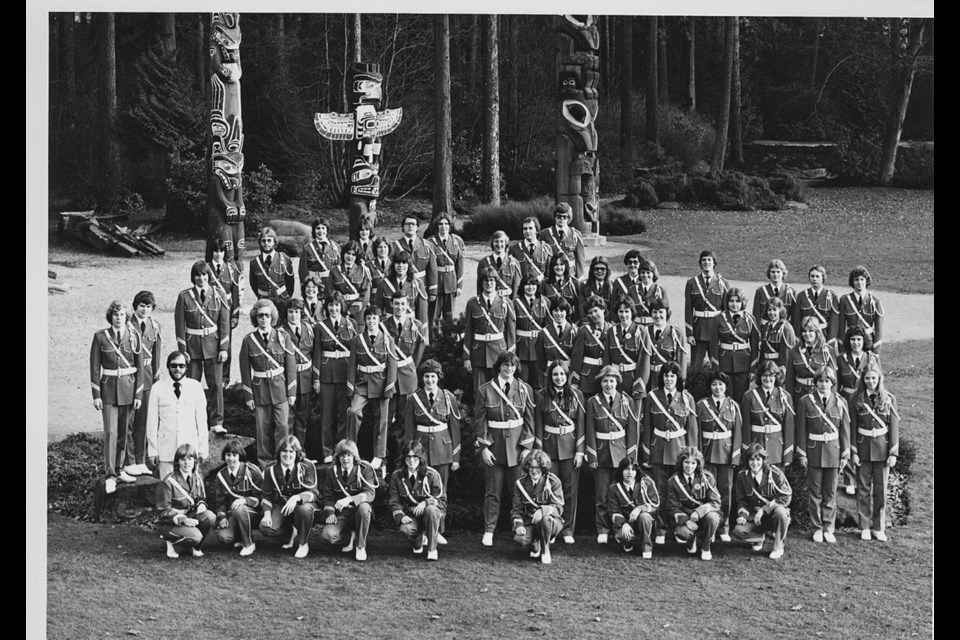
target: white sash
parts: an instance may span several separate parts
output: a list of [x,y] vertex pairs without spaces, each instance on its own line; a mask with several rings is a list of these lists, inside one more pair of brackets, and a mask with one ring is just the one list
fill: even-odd
[[616,426],[618,431],[622,432],[626,432],[626,430],[622,424],[609,411],[602,401],[598,400],[598,404],[609,420]]
[[[839,429],[830,419],[820,406],[814,394],[810,394],[814,406],[817,410],[820,416],[824,422],[832,428],[833,432],[839,433]],[[842,414],[842,408],[841,411]]]
[[519,419],[523,419],[523,415],[504,393],[498,385],[495,379],[491,385],[500,396],[507,404],[516,414]]
[[[683,428],[677,421],[662,404],[654,392],[649,396],[660,409],[671,423],[675,426],[677,430],[683,430]],[[683,393],[678,390],[677,393]],[[686,405],[686,401],[684,398],[684,402]]]
[[216,328],[218,326],[206,313],[203,307],[199,301],[196,296],[195,288],[189,289],[191,295],[197,304],[199,310],[204,319],[208,321],[212,327]]
[[[813,312],[816,316],[820,323],[827,324],[826,320],[820,312],[817,306],[816,306],[815,298],[811,303],[811,307]],[[808,288],[807,297],[810,301],[810,293]],[[824,295],[828,298],[829,293]]]
[[526,315],[534,325],[538,331],[543,332],[544,330],[542,326],[537,322],[534,316],[530,310],[526,307],[521,299],[517,298],[515,302],[525,313]]
[[417,393],[413,393],[413,398],[417,403],[428,419],[430,419],[434,424],[438,426],[442,426],[446,427],[448,425],[441,421],[431,414],[431,410],[427,408]]
[[[317,323],[321,328],[325,330],[328,336],[335,341],[340,350],[345,351],[349,351],[349,349],[343,344],[332,330],[328,327],[322,321]],[[344,321],[346,321],[346,317],[344,317]]]
[[552,335],[548,328],[543,333],[550,341],[553,345],[559,352],[563,360],[570,360],[570,357],[564,350],[557,341]]
[[729,430],[711,406],[710,399],[706,397],[703,401],[703,405],[707,410],[718,426],[721,431],[728,432]]
[[379,367],[383,366],[371,352],[363,336],[363,331],[357,334],[362,345],[367,355],[375,364],[374,366]]
[[[629,364],[634,365],[638,364],[628,356],[623,348],[619,339],[617,335],[617,327],[623,325],[615,325],[612,332],[617,348],[628,365]],[[638,331],[643,329],[638,328]]]
[[[265,269],[262,263],[262,254],[257,256],[256,262],[259,267],[262,274],[270,283],[273,287],[279,291],[282,288],[286,289],[278,284],[270,277],[268,273]],[[281,254],[277,253],[277,259],[281,261],[281,268],[282,266],[282,258],[279,258]]]
[[[706,292],[704,291],[699,277],[694,278],[696,284],[699,292],[705,304],[709,307],[711,311],[715,312],[719,312],[715,306],[710,302],[706,295]],[[715,276],[719,279],[719,275]]]
[[[252,336],[252,341],[273,366],[274,369],[283,368],[263,347],[257,339],[256,336]],[[254,333],[260,333],[256,329]]]

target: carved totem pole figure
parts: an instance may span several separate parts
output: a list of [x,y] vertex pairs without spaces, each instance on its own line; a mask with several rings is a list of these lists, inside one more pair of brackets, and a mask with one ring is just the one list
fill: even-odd
[[557,203],[567,202],[573,210],[572,226],[583,232],[599,232],[599,185],[600,167],[597,155],[597,132],[594,124],[598,111],[599,57],[599,31],[593,15],[565,15],[557,18],[557,68],[559,100],[557,118]]
[[208,155],[209,163],[208,192],[207,196],[208,212],[207,222],[208,236],[206,255],[208,262],[212,257],[212,248],[217,239],[222,239],[226,245],[225,260],[229,260],[242,270],[241,260],[244,247],[244,219],[246,213],[242,198],[243,140],[241,109],[240,80],[242,74],[239,50],[241,39],[238,13],[224,13],[214,12],[211,19],[210,57],[211,61],[211,106]]
[[355,141],[350,156],[349,186],[350,202],[349,207],[350,239],[359,239],[359,231],[364,222],[373,228],[376,224],[376,200],[380,193],[379,159],[381,148],[381,137],[392,132],[399,126],[402,116],[402,108],[382,110],[382,77],[376,63],[357,62],[350,67],[348,81],[348,97],[354,112],[349,114],[327,113],[315,113],[315,126],[322,137],[332,140]]

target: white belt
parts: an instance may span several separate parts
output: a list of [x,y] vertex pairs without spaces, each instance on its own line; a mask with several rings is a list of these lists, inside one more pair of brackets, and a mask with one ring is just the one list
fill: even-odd
[[842,387],[841,390],[843,392],[852,394],[855,393],[856,389],[851,387]]
[[402,359],[397,361],[397,367],[400,368],[408,365],[413,363],[413,361],[412,356],[406,356],[406,357]]
[[749,349],[750,345],[746,343],[720,343],[720,347],[725,350],[740,351]]
[[208,328],[198,329],[186,328],[186,334],[189,335],[206,336],[217,332],[219,328],[215,327],[206,327]]
[[377,373],[381,372],[385,370],[386,366],[385,364],[381,364],[377,365],[357,365],[357,367],[361,372],[368,373]]
[[687,431],[684,429],[673,431],[664,431],[654,428],[654,434],[659,437],[663,438],[667,440],[675,439],[686,435]]
[[751,431],[755,433],[760,433],[769,434],[781,432],[782,426],[778,424],[776,425],[751,425]]
[[414,276],[416,278],[422,279],[425,275],[425,271],[423,270],[417,270],[419,271],[415,271]]
[[828,432],[830,433],[818,434],[808,434],[808,438],[811,440],[821,442],[827,442],[835,440],[839,438],[839,434],[836,432]]
[[438,433],[447,430],[448,427],[446,423],[435,425],[417,425],[417,431],[421,433]]
[[878,437],[884,435],[888,433],[888,429],[884,427],[873,429],[868,429],[858,428],[858,434],[861,435],[871,437]]
[[321,278],[325,278],[329,277],[330,273],[330,270],[326,270],[324,271],[309,271],[310,276],[311,275],[316,275],[316,276]]
[[474,335],[474,339],[478,341],[485,342],[490,342],[500,340],[504,337],[502,332],[493,333],[479,334]]
[[516,330],[516,336],[526,338],[536,338],[540,332],[538,330]]
[[613,440],[623,438],[625,439],[626,433],[623,429],[619,431],[611,432],[597,432],[595,435],[598,440]]
[[620,372],[627,372],[636,370],[637,364],[635,363],[628,364],[621,364],[615,365]]
[[651,364],[650,368],[652,372],[653,371],[658,371],[662,368],[662,364]]
[[780,354],[776,353],[767,352],[763,354],[764,359],[773,360],[778,359]]
[[308,362],[304,363],[301,363],[297,364],[297,371],[300,372],[310,370],[312,366],[312,363]]
[[[276,293],[281,294],[286,293],[286,289],[285,285],[281,285],[276,288]],[[258,289],[258,294],[263,296],[267,296],[270,294],[270,290]]]
[[701,433],[705,439],[718,440],[730,438],[732,435],[730,431],[705,431]]
[[[544,425],[544,428],[547,433],[558,435],[563,435],[574,432],[574,426],[561,426],[557,427]],[[602,434],[598,434],[597,433],[598,437]]]
[[582,361],[584,365],[585,364],[595,366],[599,366],[602,364],[601,359],[597,358],[588,357],[584,357]]
[[123,367],[125,368],[113,369],[103,369],[101,374],[105,377],[119,377],[119,376],[135,374],[137,370],[135,367]]
[[284,372],[283,368],[278,368],[265,371],[253,371],[253,378],[272,378],[283,374]]
[[801,384],[809,386],[812,386],[813,382],[813,378],[809,377],[803,378],[799,378],[799,377],[795,379],[795,382]]
[[497,421],[491,420],[487,422],[488,427],[494,429],[511,429],[521,427],[523,424],[523,420],[518,418],[518,419],[503,421]]
[[345,358],[349,357],[350,353],[349,351],[321,351],[321,356],[325,358]]
[[359,300],[359,294],[357,293],[352,293],[350,294],[343,294],[343,299],[348,302]]
[[635,321],[639,324],[644,325],[648,325],[653,323],[653,317],[645,315],[635,318]]
[[717,311],[712,311],[708,310],[702,311],[698,310],[694,310],[693,313],[694,317],[705,318],[709,318],[716,317],[721,312]]
[[439,273],[453,272],[455,270],[455,266],[453,265],[449,265],[445,266],[437,266],[436,270]]

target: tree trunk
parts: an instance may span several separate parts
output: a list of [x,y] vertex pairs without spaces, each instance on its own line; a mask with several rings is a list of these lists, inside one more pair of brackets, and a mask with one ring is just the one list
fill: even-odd
[[646,139],[659,150],[660,145],[659,134],[659,93],[658,86],[659,82],[658,73],[658,18],[650,15],[647,19],[647,63],[645,108],[646,118]]
[[450,29],[449,14],[439,14],[434,18],[435,60],[435,77],[436,81],[435,106],[434,186],[432,215],[433,221],[442,213],[452,213],[452,201],[453,197],[451,140],[452,132],[450,52]]
[[817,77],[819,53],[821,34],[821,19],[817,17],[814,21],[814,29],[815,31],[813,40],[811,60],[811,67],[809,85],[809,90],[814,91],[817,85]]
[[484,124],[483,185],[482,201],[500,206],[499,129],[499,85],[498,18],[496,14],[482,16],[481,21],[483,28],[484,78],[483,88]]
[[734,47],[734,30],[738,17],[726,17],[723,21],[724,45],[723,54],[720,98],[721,98],[712,162],[711,173],[715,176],[723,171],[728,135],[731,104],[731,90],[733,69]]
[[519,15],[512,15],[507,18],[508,22],[508,54],[510,65],[510,73],[507,86],[508,100],[508,123],[509,139],[508,143],[513,150],[512,157],[512,169],[516,169],[519,157],[518,149],[519,137],[519,84],[520,80],[519,55]]
[[733,24],[733,50],[731,84],[731,115],[730,136],[732,160],[738,165],[742,165],[744,160],[742,122],[740,65],[739,20],[737,19]]
[[98,176],[95,188],[98,210],[102,212],[109,211],[117,201],[120,177],[120,147],[115,135],[115,125],[117,117],[117,96],[116,73],[115,17],[113,13],[96,14],[98,23],[98,70],[99,150],[97,156]]
[[209,103],[209,97],[207,94],[208,83],[209,79],[207,73],[207,62],[209,58],[207,37],[205,35],[205,14],[200,13],[196,17],[196,30],[197,36],[194,53],[195,57],[194,64],[194,72],[196,84],[201,95],[205,96],[205,104]]
[[899,56],[899,39],[897,43],[898,55],[896,97],[891,109],[880,162],[879,183],[884,186],[888,185],[894,177],[898,147],[901,137],[904,119],[908,108],[916,69],[916,58],[923,44],[923,36],[926,24],[926,19],[912,18],[908,20],[908,41],[903,54]]
[[633,156],[633,143],[632,80],[633,70],[632,66],[633,60],[633,18],[629,16],[621,16],[619,20],[620,24],[619,42],[620,64],[620,109],[621,113],[620,142],[621,151],[625,153],[630,160]]
[[685,106],[690,113],[696,112],[696,18],[691,16],[686,19],[685,39],[684,48],[685,53],[686,85],[686,94]]
[[479,63],[480,53],[480,18],[474,14],[470,14],[468,22],[469,26],[468,30],[470,39],[468,49],[468,83],[470,96],[476,96],[478,79],[480,75]]
[[664,15],[657,18],[658,26],[657,47],[658,55],[658,99],[661,105],[666,105],[669,103],[668,86],[668,77],[666,25]]
[[63,92],[61,96],[62,100],[61,105],[67,113],[71,113],[76,103],[76,55],[75,32],[75,13],[61,13],[62,43],[62,58],[63,62],[62,73]]
[[171,13],[164,13],[159,15],[159,35],[164,53],[168,55],[175,55],[177,50],[176,33],[176,21],[175,14]]
[[351,51],[351,61],[356,63],[361,61],[362,53],[361,13],[351,14],[351,31],[350,35]]

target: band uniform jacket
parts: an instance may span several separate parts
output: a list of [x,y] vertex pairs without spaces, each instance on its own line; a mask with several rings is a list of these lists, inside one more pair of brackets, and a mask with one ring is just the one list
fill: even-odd
[[715,330],[716,316],[719,315],[724,292],[729,288],[729,284],[723,276],[716,272],[709,280],[701,273],[687,281],[685,287],[685,321],[687,337],[693,337],[699,341],[709,341]]
[[804,347],[799,339],[795,346],[788,351],[784,384],[798,403],[801,397],[814,387],[813,377],[829,365],[836,370],[837,364],[834,350],[825,344],[823,348],[815,351]]
[[419,389],[406,404],[405,421],[405,441],[418,440],[423,447],[429,465],[434,466],[459,463],[461,458],[461,432],[460,425],[461,415],[459,405],[451,391],[439,389],[431,405],[426,389]]
[[175,307],[174,320],[178,350],[189,354],[192,360],[204,360],[216,358],[221,350],[229,352],[231,331],[230,309],[211,287],[205,289],[202,296],[194,286],[179,293]]
[[200,455],[206,457],[209,451],[209,439],[206,395],[200,382],[185,376],[180,380],[181,392],[179,398],[175,394],[172,378],[167,377],[156,383],[147,401],[145,426],[148,457],[158,457],[161,462],[173,461],[178,447],[184,444],[192,444]]
[[[340,263],[340,246],[334,241],[329,239],[322,243],[316,239],[312,240],[304,245],[300,253],[298,273],[302,291],[304,281],[311,275],[319,278],[325,287],[329,287],[330,269]],[[362,257],[358,257],[357,261],[362,263]]]
[[217,473],[214,485],[215,489],[215,502],[217,506],[217,519],[221,520],[227,517],[235,500],[242,499],[247,507],[259,510],[262,494],[263,474],[259,468],[252,464],[240,461],[236,475],[232,476],[226,465]]
[[323,306],[323,291],[320,291],[320,298],[313,300],[304,299],[304,308],[301,314],[301,322],[316,328],[317,323],[325,317],[325,312]]
[[727,311],[717,316],[715,324],[715,330],[710,340],[709,355],[711,360],[721,371],[733,373],[742,373],[755,371],[759,362],[759,330],[754,317],[744,312],[736,314],[740,318],[735,322],[734,315]]
[[551,246],[538,238],[532,246],[524,239],[511,243],[507,251],[520,265],[522,279],[530,274],[542,281],[546,274],[548,263],[554,252]]
[[573,459],[577,453],[586,453],[585,421],[586,405],[583,393],[576,389],[570,389],[570,393],[557,400],[549,390],[553,388],[553,382],[548,380],[548,388],[538,392],[536,396],[535,419],[535,446],[547,453],[552,461]]
[[868,395],[855,396],[850,404],[851,424],[851,433],[855,443],[855,449],[861,463],[872,462],[885,462],[889,456],[899,456],[899,418],[896,399],[893,395],[888,393],[888,403],[884,409],[879,403]]
[[442,512],[446,510],[446,489],[443,485],[440,475],[434,468],[421,464],[412,476],[405,466],[394,471],[391,475],[389,489],[389,508],[396,524],[400,524],[403,517],[408,516],[416,520],[413,509],[422,502],[439,508]]
[[574,340],[578,330],[577,326],[566,320],[558,333],[556,323],[550,318],[544,326],[544,331],[540,333],[536,347],[537,351],[537,360],[545,365],[553,360],[571,361]]
[[650,337],[642,326],[632,320],[626,327],[619,323],[610,325],[604,336],[604,362],[614,366],[619,370],[622,380],[618,388],[635,399],[646,397],[647,380],[651,374],[651,365],[652,345]]
[[300,336],[298,340],[295,328],[285,323],[279,329],[288,335],[296,363],[296,396],[311,392],[312,388],[312,379],[314,344],[316,339],[315,328],[305,323],[300,323]]
[[397,361],[396,365],[397,373],[397,392],[403,395],[407,395],[417,390],[419,384],[417,370],[424,352],[427,340],[425,325],[408,314],[398,322],[394,315],[390,315],[383,322],[383,326],[392,339],[395,349],[393,356]]
[[510,403],[503,401],[500,377],[496,376],[479,387],[476,395],[474,425],[477,441],[482,448],[488,448],[496,459],[495,464],[511,467],[518,465],[521,460],[521,449],[531,450],[535,443],[534,423],[535,398],[532,388],[521,380],[514,378],[506,395]]
[[705,463],[710,464],[738,466],[741,454],[743,422],[741,408],[731,397],[723,396],[719,410],[712,396],[707,396],[697,403],[697,419],[701,437],[700,448],[704,456]]
[[578,317],[586,321],[587,319],[586,303],[591,296],[596,296],[602,299],[606,305],[605,318],[609,321],[616,321],[616,316],[613,303],[614,294],[613,281],[607,279],[602,282],[591,282],[588,278],[583,280],[579,284],[579,306],[577,310]]
[[347,382],[347,368],[350,351],[350,344],[359,331],[354,320],[348,316],[341,314],[338,327],[331,318],[327,318],[316,324],[315,331],[313,361],[314,365],[312,381],[324,384],[342,384]]
[[159,514],[159,522],[166,525],[175,526],[174,518],[181,515],[193,518],[197,512],[197,508],[202,504],[208,508],[203,479],[199,473],[195,471],[186,478],[181,475],[179,469],[175,469],[163,479],[156,491],[156,507]]
[[458,235],[450,233],[445,241],[438,236],[432,236],[429,240],[435,257],[437,277],[437,295],[445,295],[456,294],[457,290],[463,288],[465,246],[463,241]]
[[672,466],[676,464],[681,448],[687,446],[698,447],[699,437],[695,403],[691,394],[685,390],[674,390],[672,402],[668,402],[666,391],[660,387],[651,391],[647,397],[643,419],[643,458],[652,464]]
[[844,398],[850,401],[856,392],[862,373],[871,364],[882,369],[880,357],[872,352],[863,351],[860,356],[858,364],[850,352],[844,353],[837,358],[837,373],[839,392]]
[[771,513],[776,506],[788,507],[792,499],[792,489],[784,472],[772,465],[764,465],[761,481],[758,483],[749,468],[739,470],[734,481],[734,503],[738,517],[743,517],[750,520],[757,511],[762,509],[767,514]]
[[806,316],[816,316],[827,342],[836,349],[837,340],[842,337],[839,333],[839,298],[833,291],[823,287],[817,294],[810,288],[804,289],[798,293],[792,316],[794,329],[798,337],[802,335],[801,322]]
[[365,265],[367,265],[375,259],[373,244],[372,240],[365,241],[367,242],[358,241],[360,248],[360,255],[357,256],[357,261]]
[[287,299],[294,293],[295,279],[293,262],[291,258],[279,250],[274,250],[268,267],[266,263],[266,257],[261,253],[251,260],[248,273],[250,287],[257,299],[268,298],[275,301]]
[[772,361],[785,371],[789,350],[796,345],[797,339],[792,326],[785,319],[780,319],[775,322],[767,322],[760,325],[760,338],[759,342],[760,358],[760,364],[768,360]]
[[490,302],[490,309],[486,308],[482,294],[468,300],[465,311],[465,322],[463,348],[463,360],[469,360],[474,367],[492,368],[501,352],[516,349],[516,317],[513,305],[509,299],[499,295],[494,295]]
[[[390,315],[392,311],[392,295],[398,290],[405,294],[408,304],[408,308],[418,321],[429,326],[428,319],[428,303],[426,291],[421,280],[414,278],[405,279],[402,283],[398,283],[394,277],[387,276],[381,279],[376,296],[371,299],[375,305],[379,307],[384,315]],[[357,321],[362,323],[362,317]]]
[[142,347],[141,355],[143,370],[142,382],[144,391],[149,391],[155,382],[160,380],[160,365],[162,361],[162,341],[160,324],[154,319],[150,317],[142,321],[133,316],[129,324],[138,332]]
[[533,515],[537,510],[542,510],[544,516],[554,516],[562,520],[564,501],[562,483],[558,476],[551,472],[545,471],[538,482],[534,483],[529,475],[523,474],[515,481],[513,495],[511,514],[514,530],[519,526],[527,526],[531,524]]
[[382,260],[376,257],[364,263],[367,267],[370,273],[371,279],[371,300],[375,304],[380,299],[378,296],[382,282],[389,272],[392,262],[388,257]]
[[349,473],[346,475],[338,459],[334,464],[329,466],[324,473],[321,496],[325,517],[337,513],[335,503],[343,498],[353,498],[353,505],[346,509],[353,509],[358,505],[364,502],[372,503],[379,484],[376,471],[366,462],[362,460],[356,460]]
[[580,281],[573,277],[569,277],[559,283],[552,274],[551,274],[542,281],[540,287],[541,295],[551,304],[561,297],[567,300],[570,305],[570,311],[567,318],[568,321],[575,322],[580,319],[579,313],[580,307]]
[[121,329],[121,334],[118,340],[112,327],[99,330],[94,334],[90,355],[90,376],[93,400],[102,399],[104,404],[120,406],[132,405],[135,400],[141,400],[144,387],[143,346],[139,333],[131,328],[128,324]]
[[614,396],[612,401],[608,406],[604,393],[599,393],[589,398],[586,405],[585,424],[586,453],[588,464],[596,463],[599,467],[616,469],[624,458],[637,459],[640,427],[640,413],[630,397],[618,391]]
[[429,300],[435,299],[438,285],[436,257],[432,248],[432,244],[416,236],[412,242],[404,238],[394,240],[391,244],[391,258],[401,251],[408,251],[410,255],[410,265],[415,277],[424,285]]
[[550,320],[549,307],[547,301],[540,295],[531,300],[523,297],[518,297],[513,303],[516,314],[516,352],[521,361],[537,361],[537,343],[541,331]]
[[615,482],[611,484],[607,494],[607,507],[613,524],[613,528],[616,532],[628,521],[633,510],[639,507],[641,513],[648,513],[655,517],[660,507],[660,498],[654,481],[645,474],[638,472],[633,487],[628,487],[624,482]]
[[794,404],[790,394],[780,387],[774,387],[767,401],[763,387],[757,387],[745,393],[740,406],[743,423],[742,444],[744,449],[752,443],[760,443],[768,453],[768,463],[789,465],[793,461],[795,436],[795,423]]
[[[818,468],[841,468],[850,454],[850,413],[847,401],[837,394],[831,392],[824,408],[821,404],[819,394],[815,391],[802,397],[798,403],[796,414],[796,441],[797,455],[806,458],[809,467]],[[828,420],[821,415],[825,414]]]
[[755,293],[752,312],[754,317],[761,329],[769,322],[764,311],[767,303],[772,297],[777,297],[783,302],[786,312],[786,318],[792,318],[797,296],[796,290],[788,284],[784,283],[779,287],[775,288],[772,283],[768,283],[758,288]]
[[349,344],[350,350],[347,366],[347,396],[357,394],[371,399],[392,397],[396,391],[397,373],[396,347],[391,337],[381,329],[371,342],[369,334],[364,330],[357,333]]
[[611,309],[615,309],[620,300],[627,299],[631,301],[634,311],[634,321],[644,325],[652,324],[653,320],[650,314],[649,305],[656,300],[661,300],[669,314],[670,304],[668,294],[662,286],[655,282],[644,291],[639,279],[632,280],[628,273],[617,278],[614,284],[614,299]]
[[355,263],[348,269],[343,265],[336,265],[330,269],[329,285],[330,291],[339,291],[343,296],[347,308],[340,312],[349,315],[359,324],[363,323],[364,318],[363,314],[370,301],[371,278],[368,269],[360,263]]
[[561,252],[566,255],[573,269],[573,274],[577,279],[586,276],[585,247],[581,233],[569,225],[561,238],[556,225],[540,231],[540,240],[550,245],[554,255]]
[[666,362],[676,362],[680,367],[680,377],[686,377],[687,370],[690,357],[690,347],[679,329],[672,325],[666,324],[659,337],[656,336],[657,328],[653,325],[648,326],[651,349],[650,378],[648,386],[652,387],[656,385],[659,372]]
[[571,383],[578,386],[585,396],[591,396],[600,391],[600,385],[595,378],[597,374],[605,363],[605,347],[604,338],[612,325],[605,322],[602,326],[594,328],[590,322],[585,322],[576,332],[574,340],[569,369],[570,373]]
[[864,342],[864,349],[879,354],[882,346],[882,333],[884,312],[883,307],[879,299],[867,290],[862,297],[858,305],[855,292],[841,296],[839,300],[838,325],[837,337],[841,342],[850,327],[859,326],[863,328],[866,334]]
[[291,471],[289,480],[286,480],[286,474],[280,462],[274,461],[267,464],[263,471],[263,479],[261,487],[261,502],[264,513],[268,512],[275,506],[282,506],[286,501],[295,496],[300,496],[301,503],[305,504],[318,501],[318,479],[315,466],[311,461],[303,459],[295,463]]
[[226,261],[220,265],[219,275],[217,271],[217,265],[213,262],[208,263],[211,275],[209,282],[211,286],[215,288],[225,303],[229,306],[232,322],[239,322],[239,316],[244,290],[244,278],[242,270],[234,262]]
[[245,401],[253,400],[255,404],[260,406],[281,404],[287,402],[289,397],[295,397],[297,393],[297,361],[289,335],[272,327],[265,343],[258,328],[250,332],[243,340],[240,351],[240,372]]
[[674,526],[682,524],[695,512],[698,516],[698,521],[710,512],[719,512],[721,505],[721,498],[714,475],[705,469],[699,469],[693,474],[692,486],[688,487],[685,474],[681,472],[676,473],[671,476],[667,483],[666,508],[668,516]]
[[496,261],[498,257],[491,254],[484,257],[478,262],[477,271],[477,284],[476,288],[478,292],[482,291],[481,275],[486,268],[493,268],[497,273],[497,292],[502,296],[512,299],[518,295],[522,274],[520,263],[510,253],[506,253],[500,258],[501,262],[498,268]]

